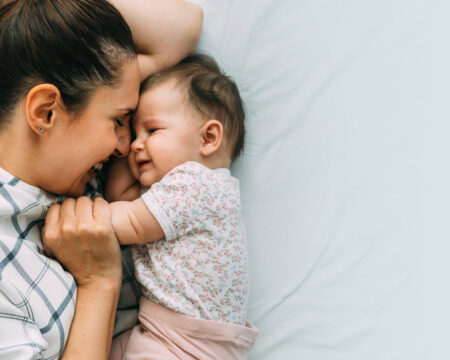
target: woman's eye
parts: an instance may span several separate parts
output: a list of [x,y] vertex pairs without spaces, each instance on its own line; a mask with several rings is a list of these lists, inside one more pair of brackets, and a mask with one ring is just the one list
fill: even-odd
[[150,134],[152,134],[158,130],[159,129],[153,128],[151,129],[149,129],[148,132]]
[[124,125],[124,124],[120,119],[116,118],[114,118],[114,120],[116,124],[117,125],[121,127],[125,126]]

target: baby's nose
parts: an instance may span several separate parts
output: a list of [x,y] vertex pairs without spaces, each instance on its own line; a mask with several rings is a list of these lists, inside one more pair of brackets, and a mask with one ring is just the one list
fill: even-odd
[[144,147],[143,144],[143,142],[138,138],[134,140],[131,145],[131,149],[135,152],[142,151]]

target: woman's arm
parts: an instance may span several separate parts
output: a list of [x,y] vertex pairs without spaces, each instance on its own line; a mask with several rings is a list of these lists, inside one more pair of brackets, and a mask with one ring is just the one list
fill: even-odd
[[94,203],[88,197],[83,197],[77,200],[68,199],[61,205],[53,205],[48,212],[43,233],[43,242],[46,253],[55,257],[74,277],[77,283],[77,299],[74,317],[62,359],[88,359],[96,360],[108,358],[111,342],[114,321],[121,283],[121,258],[120,247],[114,234],[111,222],[111,215],[107,202],[102,199],[95,199]]
[[79,286],[77,292],[77,300],[75,312],[68,339],[63,355],[62,360],[77,359],[108,359],[113,333],[113,329],[120,289],[120,284],[107,284],[102,281],[92,281],[89,286]]
[[139,54],[138,59],[142,80],[152,73],[174,65],[195,49],[201,33],[202,28],[203,14],[201,8],[195,4],[180,0],[109,0],[119,10],[131,28],[135,44]]

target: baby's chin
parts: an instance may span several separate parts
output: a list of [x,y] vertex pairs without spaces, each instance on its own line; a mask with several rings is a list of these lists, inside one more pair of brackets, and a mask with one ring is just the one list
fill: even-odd
[[149,188],[156,182],[140,182],[141,186],[148,188]]
[[142,186],[146,187],[150,187],[154,184],[160,181],[162,177],[160,178],[156,178],[153,176],[149,176],[149,174],[147,173],[143,173],[138,180]]

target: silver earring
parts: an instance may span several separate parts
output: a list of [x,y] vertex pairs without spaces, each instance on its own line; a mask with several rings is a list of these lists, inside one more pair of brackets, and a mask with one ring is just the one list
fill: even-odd
[[44,127],[40,126],[38,127],[38,131],[43,132],[44,132],[45,128],[44,130]]

